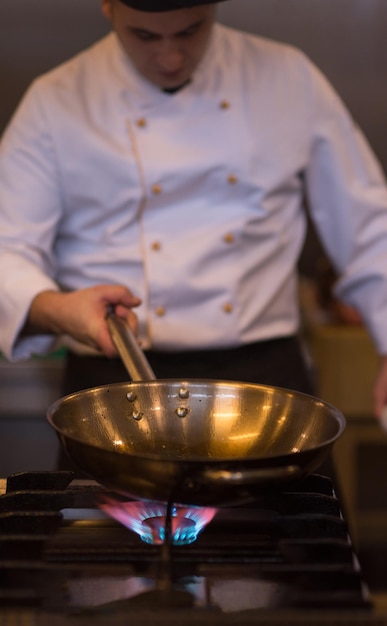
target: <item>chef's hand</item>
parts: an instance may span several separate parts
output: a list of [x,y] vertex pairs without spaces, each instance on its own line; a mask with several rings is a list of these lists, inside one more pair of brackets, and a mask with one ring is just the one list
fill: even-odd
[[374,398],[374,411],[377,418],[380,419],[382,427],[387,430],[387,356],[383,356],[380,361],[380,365],[374,386],[374,390],[373,394]]
[[106,314],[109,307],[113,306],[117,315],[127,321],[133,330],[137,332],[137,318],[132,308],[141,304],[141,300],[133,295],[126,287],[119,285],[99,285],[94,287],[68,292],[43,291],[36,296],[31,305],[25,331],[27,333],[36,332],[68,335],[78,341],[99,350],[107,357],[117,357],[117,351],[112,342],[106,321]]

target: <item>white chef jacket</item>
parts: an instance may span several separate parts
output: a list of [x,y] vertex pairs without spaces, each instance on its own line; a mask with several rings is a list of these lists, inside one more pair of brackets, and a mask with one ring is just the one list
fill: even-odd
[[174,95],[165,94],[138,74],[113,33],[64,64],[36,80],[26,94],[2,139],[0,157],[0,349],[11,360],[50,350],[54,339],[47,336],[19,337],[32,299],[44,289],[78,289],[103,283],[125,284],[143,301],[137,310],[142,347],[169,350],[229,347],[296,333],[299,326],[296,265],[307,229],[303,201],[306,188],[311,215],[341,278],[337,291],[339,296],[360,310],[381,353],[387,354],[387,192],[381,169],[341,101],[322,75],[299,50],[216,24],[208,50],[189,85]]

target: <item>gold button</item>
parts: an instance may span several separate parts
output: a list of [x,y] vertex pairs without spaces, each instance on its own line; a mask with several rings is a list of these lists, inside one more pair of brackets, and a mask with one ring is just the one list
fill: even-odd
[[152,192],[156,195],[160,194],[162,191],[162,189],[160,185],[158,185],[156,184],[152,186]]
[[226,100],[222,100],[220,103],[220,108],[224,110],[226,110],[230,108],[230,102]]
[[156,315],[159,317],[163,317],[165,315],[165,311],[166,312],[164,307],[160,306],[161,307],[157,307],[156,311]]
[[161,245],[160,242],[156,241],[154,242],[153,242],[151,246],[152,250],[157,251],[159,251],[161,249]]
[[224,237],[224,241],[227,243],[233,243],[234,241],[234,235],[231,233],[227,233]]
[[147,120],[144,118],[139,118],[138,120],[137,118],[136,124],[138,127],[143,128],[147,126]]
[[227,179],[230,184],[236,184],[238,181],[238,179],[236,175],[232,174],[230,174]]
[[226,303],[223,307],[224,312],[228,314],[232,312],[233,311],[233,307],[231,303]]

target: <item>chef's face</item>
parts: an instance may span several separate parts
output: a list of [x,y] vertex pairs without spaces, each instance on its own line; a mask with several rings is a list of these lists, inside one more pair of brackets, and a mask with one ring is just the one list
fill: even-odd
[[164,12],[144,12],[133,9],[118,0],[102,0],[102,9],[104,14],[111,22],[126,52],[137,69],[146,79],[163,89],[173,89],[186,83],[191,77],[206,51],[215,17],[215,9],[213,4],[195,6],[195,7]]

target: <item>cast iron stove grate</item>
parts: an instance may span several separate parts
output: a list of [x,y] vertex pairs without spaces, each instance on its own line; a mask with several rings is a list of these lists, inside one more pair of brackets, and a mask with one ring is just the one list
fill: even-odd
[[[71,472],[31,472],[8,477],[6,493],[0,496],[0,605],[7,616],[28,611],[31,618],[39,615],[39,624],[44,624],[45,616],[71,624],[93,616],[93,621],[108,615],[111,625],[122,615],[131,616],[130,624],[173,623],[180,618],[187,624],[254,623],[259,617],[259,623],[337,623],[379,624],[373,614],[368,592],[330,479],[317,475],[310,476],[290,492],[279,493],[248,506],[221,509],[193,544],[182,546],[170,546],[165,560],[165,546],[147,545],[134,533],[99,511],[98,500],[106,491],[94,481],[73,480]],[[298,615],[297,622],[283,622],[291,611]]]

